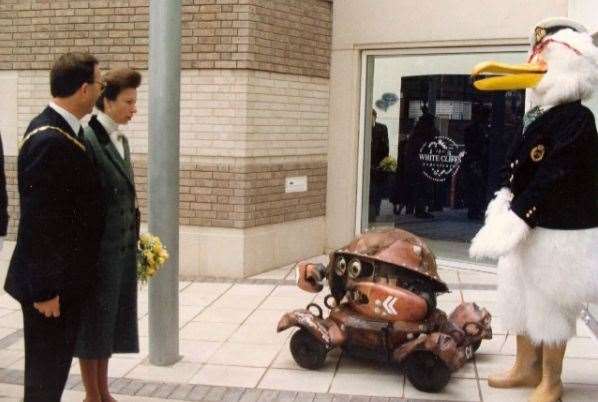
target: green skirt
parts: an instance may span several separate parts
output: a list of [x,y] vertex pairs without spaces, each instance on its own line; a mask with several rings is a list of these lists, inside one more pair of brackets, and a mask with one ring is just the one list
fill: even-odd
[[102,254],[99,266],[98,279],[95,287],[87,299],[82,302],[81,320],[75,352],[76,357],[87,359],[103,359],[108,358],[114,353],[139,353],[137,310],[137,293],[136,256],[134,248],[130,248],[124,252],[118,249],[116,253]]

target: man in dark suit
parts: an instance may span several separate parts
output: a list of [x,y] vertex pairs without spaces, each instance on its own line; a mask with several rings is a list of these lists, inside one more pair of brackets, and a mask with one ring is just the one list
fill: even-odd
[[488,120],[490,116],[490,110],[483,105],[475,103],[472,107],[472,117],[471,122],[464,130],[464,135],[465,155],[462,161],[463,176],[465,184],[465,200],[468,210],[468,219],[473,220],[482,220],[484,216],[484,212],[486,208],[486,189],[488,178]]
[[383,190],[384,182],[385,178],[384,173],[379,167],[380,163],[389,153],[389,147],[388,130],[386,125],[376,122],[377,112],[372,110],[372,125],[370,179],[370,221],[375,219],[375,217],[379,215],[381,202],[384,195]]
[[440,134],[435,126],[435,115],[431,114],[426,105],[421,107],[422,114],[415,125],[406,145],[405,156],[405,165],[407,185],[410,202],[414,207],[415,217],[421,219],[429,219],[435,217],[427,211],[433,203],[434,193],[434,185],[432,181],[426,177],[420,156],[420,151],[424,145],[434,140]]
[[72,359],[79,322],[81,300],[88,292],[95,279],[102,219],[98,183],[92,162],[84,146],[80,119],[91,111],[102,89],[101,78],[97,60],[89,54],[71,53],[61,56],[53,65],[50,76],[50,83],[53,100],[29,125],[22,141],[18,158],[18,183],[20,202],[20,218],[16,247],[10,263],[4,289],[21,303],[24,320],[25,354],[25,402],[59,402],[67,379]]
[[4,158],[3,145],[0,137],[0,250],[2,250],[4,238],[6,237],[8,225],[9,218],[8,211],[8,200],[6,186],[6,181],[4,165]]

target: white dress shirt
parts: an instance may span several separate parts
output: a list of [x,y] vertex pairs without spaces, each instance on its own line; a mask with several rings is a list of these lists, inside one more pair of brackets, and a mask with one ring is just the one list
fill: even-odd
[[81,126],[80,120],[77,117],[67,110],[59,106],[55,103],[51,101],[49,104],[49,106],[62,116],[66,121],[72,129],[76,136],[78,136],[79,130]]
[[123,142],[125,137],[123,133],[119,131],[119,125],[113,121],[113,119],[103,112],[99,110],[97,112],[97,118],[104,128],[110,137],[111,141],[117,150],[123,161],[125,157],[124,144]]

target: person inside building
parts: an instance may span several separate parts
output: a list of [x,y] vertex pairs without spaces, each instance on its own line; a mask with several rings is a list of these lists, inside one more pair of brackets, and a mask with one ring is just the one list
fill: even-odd
[[413,213],[413,206],[411,206],[408,182],[406,172],[406,151],[409,138],[409,133],[399,133],[398,136],[399,136],[397,166],[394,179],[394,185],[391,191],[391,201],[393,204],[393,213],[398,216],[402,213],[403,209],[405,209],[405,214]]
[[386,125],[376,122],[377,117],[377,113],[373,108],[372,113],[371,155],[370,176],[370,221],[374,219],[380,214],[380,208],[382,199],[384,195],[384,187],[385,177],[384,173],[380,168],[380,164],[384,158],[388,156],[389,150],[388,130]]
[[139,353],[137,318],[137,295],[136,252],[139,233],[139,212],[136,206],[136,195],[129,143],[120,126],[128,123],[136,113],[137,89],[141,82],[141,74],[131,69],[124,68],[109,71],[104,76],[105,87],[96,104],[98,111],[91,118],[85,132],[85,139],[97,169],[101,186],[101,199],[106,211],[103,225],[98,282],[93,293],[84,306],[75,355],[79,357],[81,373],[86,393],[86,402],[103,402],[114,401],[108,389],[108,367],[109,359],[113,353]]
[[482,220],[486,206],[486,192],[488,169],[487,163],[488,159],[488,121],[490,114],[490,109],[480,104],[475,103],[472,107],[472,122],[464,129],[464,136],[465,154],[462,162],[465,185],[465,202],[468,210],[467,217],[471,220]]
[[408,192],[410,197],[410,204],[414,205],[415,218],[426,219],[433,218],[432,214],[428,212],[433,200],[434,190],[434,183],[429,180],[424,174],[424,169],[419,156],[420,150],[423,145],[431,141],[439,134],[435,126],[435,116],[431,114],[426,106],[421,107],[422,113],[415,126],[406,146],[405,163],[405,168],[407,179]]

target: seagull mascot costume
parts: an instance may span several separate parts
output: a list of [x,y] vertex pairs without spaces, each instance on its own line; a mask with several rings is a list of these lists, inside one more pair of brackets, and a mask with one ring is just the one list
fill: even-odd
[[575,334],[576,320],[585,303],[598,301],[598,138],[593,113],[580,102],[588,98],[598,86],[598,49],[592,37],[580,23],[564,18],[552,18],[540,22],[534,28],[530,36],[531,47],[527,63],[518,65],[489,62],[480,63],[474,68],[475,86],[482,91],[527,89],[523,132],[514,141],[502,172],[502,186],[488,206],[484,225],[472,240],[470,256],[498,258],[498,314],[509,332],[517,335],[515,364],[507,372],[490,376],[488,380],[490,386],[499,388],[534,387],[529,402],[556,402],[561,398],[563,391],[561,372],[567,341]]

